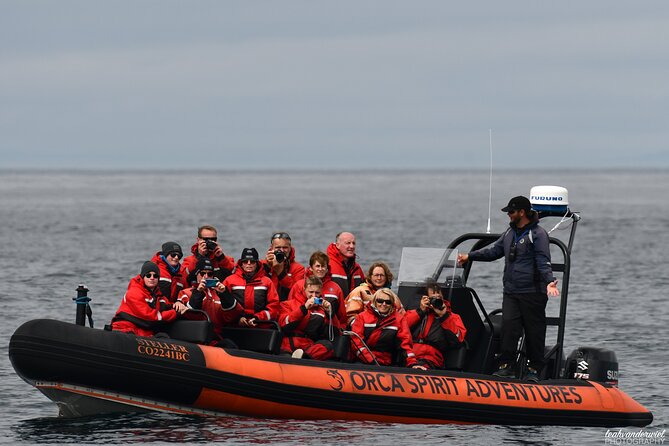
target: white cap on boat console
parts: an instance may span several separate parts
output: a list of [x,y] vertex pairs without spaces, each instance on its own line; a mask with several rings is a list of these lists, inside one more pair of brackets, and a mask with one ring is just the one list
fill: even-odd
[[541,185],[543,186],[535,186],[531,188],[529,200],[534,210],[542,212],[550,212],[563,213],[567,212],[569,203],[568,198],[568,192],[566,188],[558,186]]

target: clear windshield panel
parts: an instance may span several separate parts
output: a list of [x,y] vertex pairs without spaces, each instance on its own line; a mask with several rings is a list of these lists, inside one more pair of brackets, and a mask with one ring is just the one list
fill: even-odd
[[463,269],[457,266],[457,250],[440,248],[426,248],[404,247],[402,251],[398,281],[398,285],[407,284],[411,284],[424,283],[427,278],[431,278],[436,280],[440,283],[446,283],[452,276],[461,277]]

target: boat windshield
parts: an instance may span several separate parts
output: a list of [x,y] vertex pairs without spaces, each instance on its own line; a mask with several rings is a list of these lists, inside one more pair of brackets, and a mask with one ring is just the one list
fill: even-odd
[[463,268],[457,265],[457,257],[458,251],[454,249],[404,247],[402,251],[398,281],[398,285],[411,285],[424,284],[427,278],[431,278],[440,283],[450,283],[454,276],[456,282],[462,279]]

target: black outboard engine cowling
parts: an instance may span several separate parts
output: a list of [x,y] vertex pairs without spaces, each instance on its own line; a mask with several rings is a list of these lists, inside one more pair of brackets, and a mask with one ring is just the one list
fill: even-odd
[[618,361],[615,352],[607,349],[592,347],[580,347],[572,352],[567,359],[566,366],[566,378],[571,379],[579,379],[590,380],[600,382],[618,387]]

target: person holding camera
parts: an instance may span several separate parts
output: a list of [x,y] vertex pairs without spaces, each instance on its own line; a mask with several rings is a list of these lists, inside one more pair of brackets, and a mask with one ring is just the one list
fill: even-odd
[[531,209],[531,203],[527,197],[518,196],[511,199],[506,207],[500,209],[508,214],[510,227],[490,246],[468,253],[458,254],[458,263],[463,264],[469,261],[491,261],[504,257],[505,263],[503,278],[502,330],[500,362],[499,369],[492,374],[502,377],[516,378],[515,364],[518,342],[524,330],[527,356],[529,363],[525,379],[537,382],[544,363],[544,354],[546,327],[545,309],[549,296],[559,296],[557,281],[553,275],[548,233],[538,224],[539,220],[538,213]]
[[416,363],[415,368],[429,369],[444,368],[444,359],[448,349],[463,343],[467,331],[462,320],[458,314],[452,313],[450,301],[444,298],[440,285],[435,281],[429,280],[426,285],[426,294],[422,296],[418,309],[407,311],[405,317],[412,334],[413,344],[413,351],[416,356]]
[[191,255],[184,259],[182,266],[186,276],[190,275],[194,270],[198,261],[203,258],[209,259],[214,267],[214,275],[222,282],[227,276],[231,275],[235,267],[235,260],[230,256],[225,255],[221,247],[218,242],[217,231],[215,227],[208,225],[202,225],[198,230],[196,243],[191,248]]
[[328,246],[327,251],[333,281],[339,285],[344,295],[348,296],[351,291],[362,283],[364,279],[364,273],[361,267],[356,260],[356,239],[355,235],[349,232],[340,232],[336,237],[336,241]]
[[323,282],[314,274],[299,282],[304,284],[300,290],[291,292],[291,298],[281,304],[279,323],[284,334],[281,346],[281,352],[292,354],[293,358],[308,358],[320,360],[326,360],[334,357],[334,346],[335,334],[340,334],[334,324],[333,308],[329,301],[322,296]]
[[364,311],[357,315],[351,327],[351,355],[355,355],[359,361],[366,364],[391,365],[395,359],[404,365],[411,367],[415,365],[416,359],[412,347],[412,338],[405,318],[396,311],[396,303],[399,299],[396,294],[388,288],[382,288],[376,292],[370,305],[366,306]]
[[[189,309],[203,310],[207,313],[215,331],[220,339],[222,327],[233,325],[243,313],[243,308],[231,293],[225,287],[221,281],[214,277],[214,267],[210,260],[204,258],[199,260],[189,282],[193,283],[193,286],[181,292],[178,299]],[[185,316],[189,319],[201,319],[199,314],[186,312]]]
[[234,273],[226,278],[223,282],[223,286],[232,293],[243,308],[243,315],[239,318],[238,324],[243,327],[256,327],[259,321],[276,321],[278,317],[280,304],[277,292],[272,280],[267,277],[264,270],[260,265],[258,253],[255,248],[244,248],[238,261]]
[[304,278],[305,267],[295,260],[295,250],[292,246],[292,241],[290,235],[285,232],[277,232],[272,235],[266,257],[262,264],[266,274],[273,282],[277,290],[281,302],[285,301],[288,297],[292,287],[298,281]]
[[181,262],[183,255],[181,246],[177,243],[172,241],[168,241],[162,245],[161,250],[155,254],[151,261],[158,265],[160,272],[160,276],[159,287],[163,296],[167,297],[171,302],[176,302],[181,291],[187,288],[187,279],[182,267]]
[[128,288],[116,313],[111,322],[111,330],[132,333],[139,336],[152,336],[163,328],[165,324],[174,321],[177,317],[177,313],[182,314],[187,310],[186,306],[178,301],[174,303],[169,302],[167,298],[162,295],[158,286],[160,275],[160,271],[157,265],[151,261],[143,262],[139,275],[130,280]]
[[[316,277],[320,279],[322,283],[322,297],[329,302],[332,308],[332,321],[336,329],[344,329],[347,323],[345,308],[343,301],[344,296],[340,288],[332,279],[329,269],[329,259],[327,255],[320,251],[315,251],[310,257],[309,262],[309,266],[305,271],[305,278]],[[294,299],[296,294],[302,293],[306,279],[301,279],[296,282],[291,289],[288,300]]]

